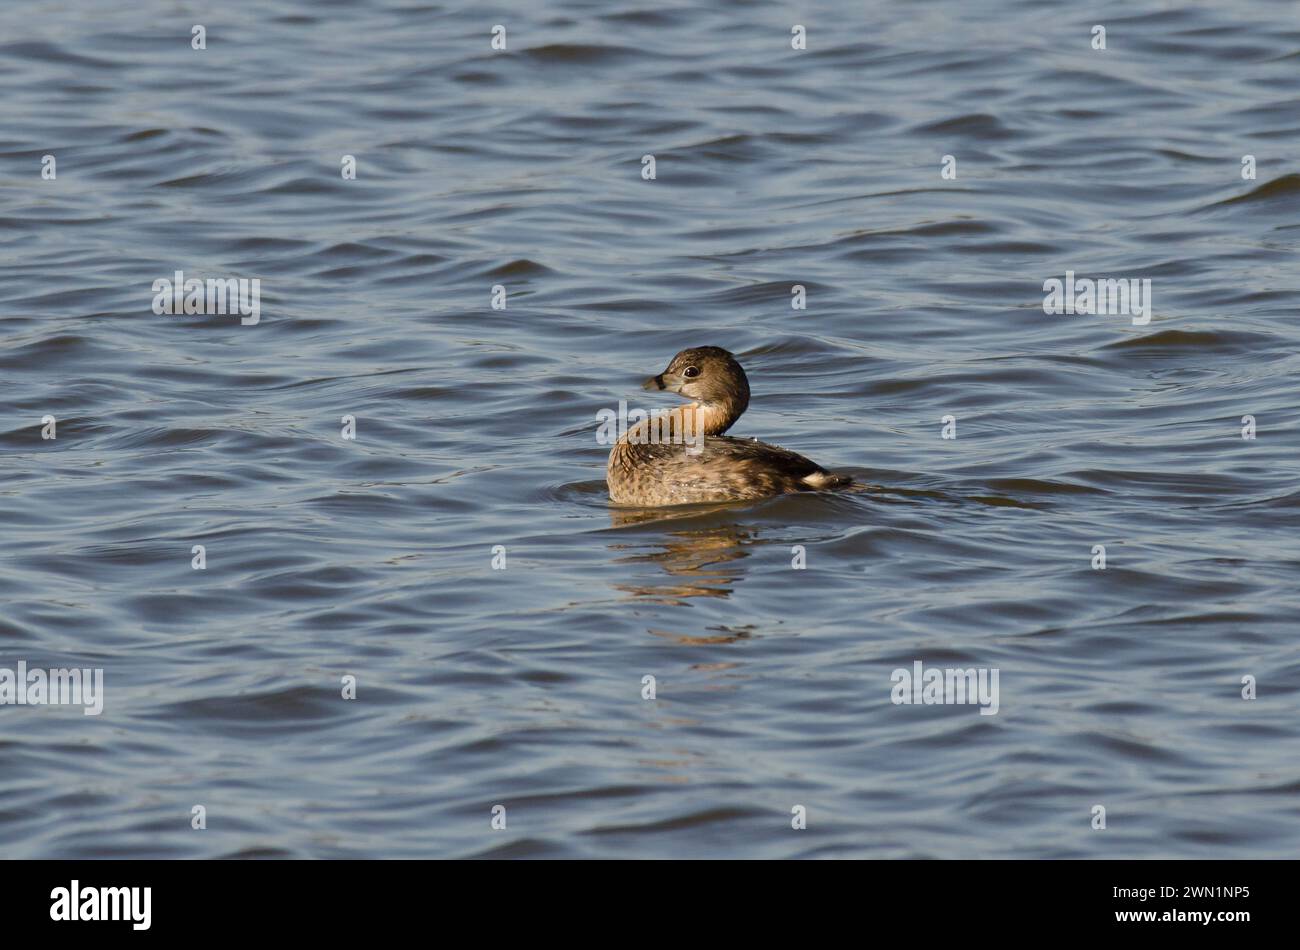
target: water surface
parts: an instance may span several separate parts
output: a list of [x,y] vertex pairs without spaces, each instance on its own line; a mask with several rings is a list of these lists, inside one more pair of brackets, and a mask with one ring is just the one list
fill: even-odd
[[[0,855],[8,857],[1289,857],[1300,843],[1298,446],[1300,31],[1294,3],[1015,2],[661,4],[638,1],[509,4],[141,2],[124,11],[71,0],[0,8],[0,666],[103,667],[106,710],[0,706]],[[660,408],[636,383],[693,344],[728,347],[748,368],[754,400],[733,433],[784,444],[875,488],[656,514],[610,510],[595,414],[619,403]],[[174,274],[261,279],[261,318],[154,315],[151,283]],[[1153,319],[1043,313],[1043,281],[1066,274],[1152,280]],[[1000,670],[1000,708],[893,705],[890,674],[924,665]],[[507,50],[490,49],[492,25],[507,27]],[[791,49],[793,24],[806,26],[808,49]],[[807,807],[807,830],[790,829],[793,806]]]

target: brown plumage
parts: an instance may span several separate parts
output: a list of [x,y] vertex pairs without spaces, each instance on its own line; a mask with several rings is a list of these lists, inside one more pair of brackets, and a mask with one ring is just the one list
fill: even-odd
[[632,426],[610,451],[606,475],[611,501],[619,505],[656,506],[756,499],[780,494],[845,487],[853,483],[847,476],[832,474],[801,455],[773,445],[723,435],[748,407],[749,387],[745,372],[730,352],[717,347],[697,347],[678,352],[664,372],[645,381],[643,389],[673,391],[695,401]]

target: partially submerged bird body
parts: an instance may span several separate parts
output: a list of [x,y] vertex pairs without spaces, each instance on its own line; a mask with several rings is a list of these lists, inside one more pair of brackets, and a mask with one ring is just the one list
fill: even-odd
[[696,401],[634,424],[611,450],[606,471],[611,501],[619,505],[654,506],[752,500],[780,494],[836,488],[852,484],[848,477],[831,473],[807,458],[777,446],[723,435],[747,408],[749,397],[748,381],[742,368],[730,353],[718,347],[700,347],[680,351],[663,373],[646,381],[643,389],[675,391]]

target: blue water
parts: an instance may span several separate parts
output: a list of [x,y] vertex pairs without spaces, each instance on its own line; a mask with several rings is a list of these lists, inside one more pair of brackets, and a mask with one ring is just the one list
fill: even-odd
[[[72,1],[0,9],[0,666],[103,668],[103,714],[62,706],[0,706],[0,856],[31,857],[1291,857],[1300,845],[1300,444],[1295,379],[1300,366],[1300,27],[1294,2],[1042,4],[1007,0],[782,4],[520,3],[137,3],[123,11]],[[673,512],[610,509],[595,421],[601,408],[673,405],[637,387],[683,346],[725,346],[747,367],[754,399],[732,434],[777,442],[872,488]],[[1043,313],[1043,282],[1066,274],[1151,280],[1152,317]],[[154,314],[154,280],[188,276],[260,280],[260,317]],[[892,672],[927,667],[999,670],[999,708],[892,703]]]

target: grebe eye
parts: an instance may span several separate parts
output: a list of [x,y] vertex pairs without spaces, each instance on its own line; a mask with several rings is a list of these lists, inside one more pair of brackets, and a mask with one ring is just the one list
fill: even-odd
[[687,378],[694,378],[698,376],[700,372],[698,368],[693,366],[689,366],[683,372],[683,376]]

